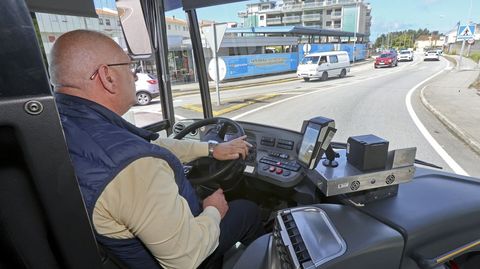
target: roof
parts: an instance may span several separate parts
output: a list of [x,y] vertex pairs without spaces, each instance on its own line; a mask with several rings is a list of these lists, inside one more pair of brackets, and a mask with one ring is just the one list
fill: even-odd
[[[311,35],[328,36],[351,37],[355,35],[353,32],[349,32],[326,29],[323,29],[315,27],[293,26],[267,26],[268,27],[232,28],[228,28],[226,33],[262,33],[260,34],[269,33],[297,34],[300,35]],[[360,37],[364,37],[366,35],[361,33],[357,33],[356,36]]]
[[173,17],[165,17],[166,22],[170,23],[183,25],[187,25],[187,22],[184,20]]

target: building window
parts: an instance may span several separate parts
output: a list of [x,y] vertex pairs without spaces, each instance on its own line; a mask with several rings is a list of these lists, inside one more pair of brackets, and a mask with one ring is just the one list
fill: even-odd
[[330,9],[328,10],[327,11],[327,15],[331,15],[332,14],[332,10]]
[[327,21],[326,24],[327,27],[331,27],[332,25],[332,21]]
[[104,18],[99,18],[98,21],[99,21],[99,25],[103,25],[104,24],[103,19]]
[[111,19],[106,19],[105,22],[107,26],[110,26],[111,25],[110,20]]
[[117,20],[117,26],[121,26],[121,24],[120,20]]
[[169,31],[170,29],[171,31],[171,25],[167,25]]
[[265,18],[264,14],[263,16],[262,14],[260,17],[260,20],[264,20]]

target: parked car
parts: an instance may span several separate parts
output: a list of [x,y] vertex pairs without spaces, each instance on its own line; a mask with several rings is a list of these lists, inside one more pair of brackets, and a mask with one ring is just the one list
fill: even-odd
[[387,66],[391,67],[399,65],[398,64],[397,55],[393,53],[389,52],[390,53],[383,53],[378,56],[375,60],[374,66],[375,68]]
[[425,52],[424,61],[428,61],[433,60],[439,61],[440,59],[439,60],[439,55],[437,51],[433,50]]
[[397,57],[398,62],[399,61],[413,61],[414,57],[414,55],[412,51],[406,50],[401,50]]
[[320,78],[321,80],[325,80],[329,77],[334,76],[345,77],[348,71],[350,73],[350,61],[348,53],[344,51],[333,51],[331,52],[326,52],[314,53],[306,55],[302,60],[299,65],[297,69],[297,77],[305,79],[303,80],[308,81],[313,78]]
[[137,102],[138,105],[148,105],[152,99],[159,96],[159,90],[158,81],[156,77],[150,74],[144,73],[137,73],[138,80],[135,82]]

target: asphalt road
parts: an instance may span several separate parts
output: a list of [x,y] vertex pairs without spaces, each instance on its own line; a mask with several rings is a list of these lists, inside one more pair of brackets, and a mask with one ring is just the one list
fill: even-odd
[[[432,147],[432,139],[428,139],[420,132],[419,127],[412,119],[412,111],[433,137],[463,169],[469,175],[480,177],[479,157],[453,135],[427,111],[419,101],[418,95],[420,88],[413,92],[413,88],[428,84],[425,80],[435,75],[440,76],[448,66],[448,61],[442,58],[440,62],[423,62],[422,57],[418,54],[414,62],[400,62],[398,67],[390,68],[374,69],[372,64],[356,66],[345,79],[333,78],[326,81],[316,81],[306,82],[302,80],[235,90],[222,91],[222,100],[234,102],[236,100],[253,99],[268,94],[277,94],[276,97],[252,104],[223,115],[237,120],[254,122],[296,130],[300,130],[303,120],[318,116],[328,117],[334,119],[338,130],[333,140],[344,143],[349,136],[368,134],[374,134],[388,140],[390,149],[417,147],[417,158],[443,167],[447,171],[456,172],[451,164]],[[202,117],[201,113],[181,108],[188,104],[200,104],[200,97],[196,95],[178,97],[174,102],[178,118]],[[146,117],[153,116],[149,112],[159,113],[158,103],[137,109],[137,113],[144,113]],[[216,95],[212,93],[212,103],[216,104]],[[407,110],[407,104],[411,104],[413,111]],[[411,102],[406,96],[412,91]]]

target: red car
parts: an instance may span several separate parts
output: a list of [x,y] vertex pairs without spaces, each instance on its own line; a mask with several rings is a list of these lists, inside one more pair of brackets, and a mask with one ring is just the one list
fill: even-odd
[[376,59],[374,65],[375,68],[387,66],[391,67],[396,66],[398,65],[397,58],[397,56],[393,53],[383,53],[381,54]]

